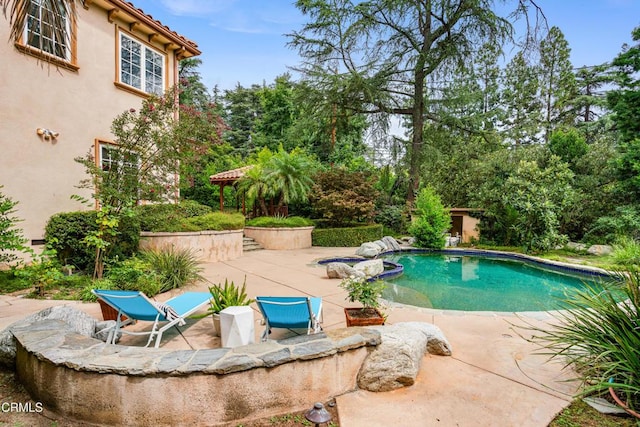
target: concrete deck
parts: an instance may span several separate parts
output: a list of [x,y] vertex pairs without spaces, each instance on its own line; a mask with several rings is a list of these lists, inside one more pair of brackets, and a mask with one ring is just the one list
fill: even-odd
[[[391,392],[375,393],[360,390],[337,398],[341,425],[351,427],[400,425],[405,426],[547,426],[557,413],[569,404],[575,391],[575,384],[566,382],[569,375],[558,362],[548,362],[546,356],[535,354],[538,348],[521,337],[527,331],[513,327],[528,322],[539,325],[551,319],[546,313],[510,314],[457,312],[392,305],[386,308],[389,323],[408,321],[421,321],[433,323],[443,331],[453,348],[453,357],[425,356],[415,385]],[[339,280],[326,278],[325,268],[314,264],[320,258],[353,255],[355,248],[312,248],[287,251],[264,250],[246,253],[237,260],[204,264],[204,275],[210,283],[218,283],[228,279],[238,284],[246,279],[248,296],[267,295],[310,295],[323,297],[324,330],[345,327],[343,307],[352,305],[345,300],[346,292],[338,287]],[[66,301],[41,301],[0,295],[0,330],[27,315],[52,305],[71,304],[101,319],[99,305]],[[214,336],[211,318],[187,323],[180,336],[174,329],[165,334],[161,348],[210,348],[220,346],[220,339]],[[255,314],[255,333],[257,342],[263,329],[260,323],[261,316],[253,303]],[[124,337],[122,344],[140,344],[140,337]],[[209,283],[204,283],[187,290],[206,291]],[[274,331],[272,338],[284,337],[281,331]],[[163,295],[159,300],[169,299],[170,295]],[[139,324],[134,326],[147,328],[148,324]]]

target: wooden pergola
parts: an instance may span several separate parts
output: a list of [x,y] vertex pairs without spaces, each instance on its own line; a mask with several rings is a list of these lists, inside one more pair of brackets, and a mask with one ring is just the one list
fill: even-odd
[[[253,167],[249,165],[243,167],[231,170],[218,173],[210,176],[210,183],[219,186],[219,191],[220,209],[221,213],[224,209],[224,187],[229,185],[233,185],[244,176],[246,171]],[[246,214],[245,211],[244,197],[243,199],[242,208],[243,214]]]

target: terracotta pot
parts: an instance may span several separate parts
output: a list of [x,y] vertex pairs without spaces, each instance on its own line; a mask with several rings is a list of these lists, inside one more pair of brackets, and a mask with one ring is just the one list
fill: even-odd
[[[118,311],[100,299],[97,300],[100,306],[102,312],[103,318],[103,320],[117,320],[117,317]],[[127,320],[127,317],[123,315],[120,320],[123,321]]]
[[377,308],[344,308],[347,326],[360,326],[383,325],[385,322],[385,318]]

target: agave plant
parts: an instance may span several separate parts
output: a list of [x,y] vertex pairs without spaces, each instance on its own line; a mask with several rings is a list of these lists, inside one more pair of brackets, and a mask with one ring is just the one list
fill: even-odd
[[209,312],[211,314],[216,314],[228,307],[235,306],[243,306],[251,304],[254,300],[248,298],[246,291],[246,276],[242,286],[237,286],[233,281],[229,282],[226,278],[224,285],[220,284],[216,284],[208,288],[212,297]]

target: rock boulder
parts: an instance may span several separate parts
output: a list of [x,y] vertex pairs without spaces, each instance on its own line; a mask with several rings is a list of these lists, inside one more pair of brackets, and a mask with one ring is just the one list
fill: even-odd
[[382,259],[376,259],[374,260],[369,260],[360,262],[354,265],[353,269],[362,274],[366,277],[372,277],[376,276],[380,274],[384,271],[384,265]]
[[358,386],[363,389],[376,392],[381,391],[388,391],[414,384],[424,355],[427,353],[439,355],[451,355],[451,349],[450,345],[439,328],[431,324],[420,322],[406,322],[385,326],[372,327],[380,331],[382,343],[372,351],[365,360],[358,376]]
[[326,265],[326,270],[328,278],[339,278],[341,279],[351,277],[364,277],[364,273],[355,269],[349,265],[345,263],[339,262],[331,262]]

